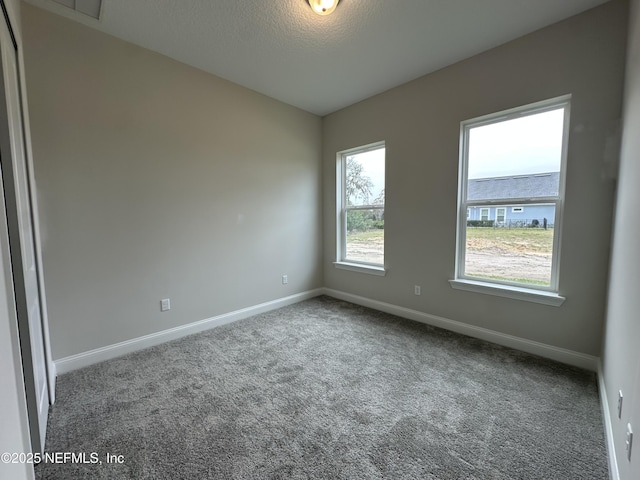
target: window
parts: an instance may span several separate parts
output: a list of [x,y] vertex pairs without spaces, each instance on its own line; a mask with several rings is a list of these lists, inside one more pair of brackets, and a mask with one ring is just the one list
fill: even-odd
[[[513,296],[495,292],[501,289],[550,296],[557,296],[560,235],[564,187],[564,172],[570,104],[570,96],[555,99],[463,122],[461,128],[460,180],[456,268],[456,279],[451,283],[454,287],[477,291],[488,285],[496,295]],[[463,212],[480,205],[489,206],[480,210],[480,220],[489,220],[489,210],[495,208],[495,222],[469,222]],[[466,282],[480,287],[472,289],[459,285]],[[518,214],[507,218],[507,209]]]
[[339,152],[337,156],[337,259],[336,266],[372,273],[384,273],[384,267],[385,161],[385,142],[378,143]]

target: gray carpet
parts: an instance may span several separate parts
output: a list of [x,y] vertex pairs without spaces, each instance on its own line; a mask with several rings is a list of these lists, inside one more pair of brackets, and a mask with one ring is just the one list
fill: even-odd
[[[36,469],[40,479],[333,479],[608,479],[606,453],[595,374],[505,348],[326,297],[320,297],[58,377],[57,402],[50,413],[46,452],[66,452],[97,453],[102,464],[42,463]],[[123,455],[124,464],[106,464],[106,452]]]

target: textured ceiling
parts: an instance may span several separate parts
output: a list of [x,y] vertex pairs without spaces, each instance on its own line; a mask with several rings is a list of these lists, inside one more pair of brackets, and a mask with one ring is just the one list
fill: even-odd
[[96,21],[50,0],[25,0],[30,3],[76,20],[94,28],[165,55],[310,112],[323,115],[341,108],[603,3],[608,0],[342,0],[334,13],[323,17],[313,13],[305,0],[103,0],[101,20]]

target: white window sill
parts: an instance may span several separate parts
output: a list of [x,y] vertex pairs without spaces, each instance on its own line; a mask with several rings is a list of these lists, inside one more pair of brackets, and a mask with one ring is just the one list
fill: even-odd
[[334,262],[335,268],[346,270],[373,275],[382,276],[386,276],[386,271],[383,266],[363,264],[346,262]]
[[553,292],[549,292],[527,288],[481,282],[465,279],[457,279],[453,280],[449,280],[452,288],[467,291],[509,298],[553,306],[558,306],[562,305],[566,298]]

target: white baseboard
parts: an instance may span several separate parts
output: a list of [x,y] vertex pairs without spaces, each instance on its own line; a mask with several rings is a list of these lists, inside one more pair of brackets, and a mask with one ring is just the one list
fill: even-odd
[[599,393],[603,419],[609,466],[610,480],[620,480],[615,449],[613,430],[608,401],[608,397],[606,389],[606,385],[604,379],[604,374],[601,361],[598,361],[598,371],[597,369]]
[[309,299],[324,294],[324,289],[320,288],[274,300],[184,325],[107,346],[59,359],[54,361],[54,367],[59,375],[140,350],[229,323]]
[[537,342],[479,327],[395,305],[331,289],[325,288],[324,293],[329,296],[392,314],[405,318],[459,333],[547,358],[596,372],[598,363],[598,357],[593,356]]
[[315,297],[323,294],[409,319],[516,349],[597,372],[598,364],[597,357],[533,341],[456,321],[387,303],[327,288],[319,288],[220,315],[192,323],[92,350],[53,361],[57,374],[62,374],[100,362],[196,333]]

